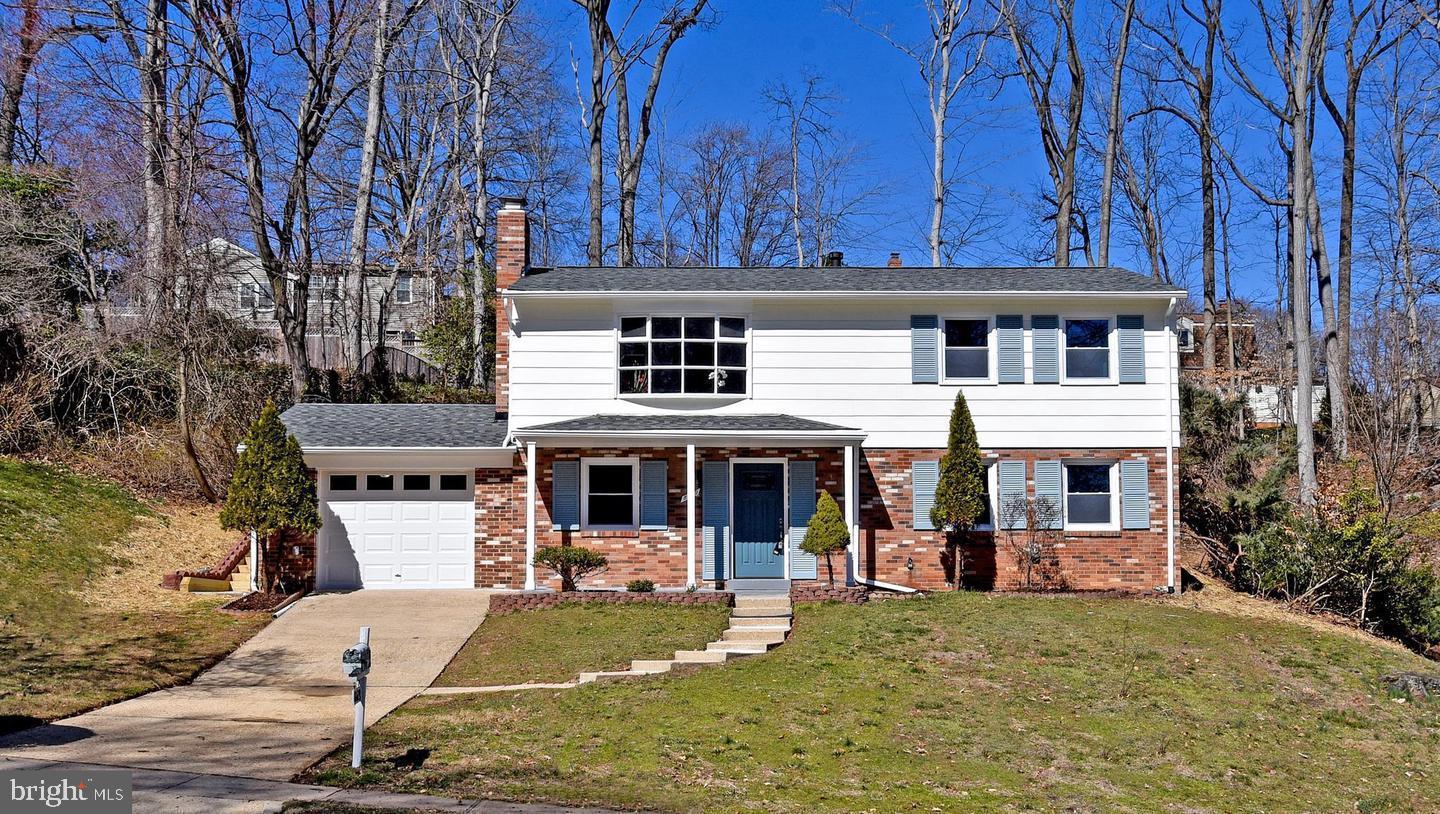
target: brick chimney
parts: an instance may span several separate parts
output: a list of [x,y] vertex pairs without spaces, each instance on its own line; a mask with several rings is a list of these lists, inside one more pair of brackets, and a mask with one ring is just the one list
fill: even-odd
[[887,263],[887,267],[892,268],[899,268],[903,266],[903,263],[899,252],[891,252]]
[[497,216],[495,258],[495,268],[497,296],[494,305],[496,330],[495,347],[494,393],[497,417],[508,416],[509,396],[508,362],[509,358],[510,326],[503,300],[498,294],[516,283],[530,270],[529,223],[524,197],[503,197]]

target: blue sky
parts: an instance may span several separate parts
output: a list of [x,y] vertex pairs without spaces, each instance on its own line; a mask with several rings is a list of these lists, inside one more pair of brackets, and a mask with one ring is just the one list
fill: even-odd
[[[882,264],[891,251],[900,251],[911,265],[929,262],[925,238],[929,214],[929,146],[923,88],[914,63],[874,34],[831,10],[828,0],[714,0],[721,19],[715,28],[692,32],[673,50],[661,93],[660,112],[672,133],[682,133],[715,121],[747,121],[761,126],[771,120],[761,94],[767,83],[812,72],[822,76],[841,99],[834,107],[836,128],[868,147],[872,171],[889,184],[874,238],[861,245],[844,246],[847,264]],[[969,252],[969,263],[1027,263],[1019,250],[1031,230],[1043,230],[1027,207],[1037,190],[1049,187],[1033,119],[1021,87],[1011,84],[995,98],[978,100],[960,113],[977,118],[962,129],[966,169],[974,171],[977,187],[989,190],[988,206],[998,213],[1003,225]],[[1271,218],[1237,184],[1233,262],[1236,294],[1269,303],[1274,298]],[[558,22],[556,46],[564,87],[573,87],[568,54],[588,54],[582,15],[570,0],[543,0],[540,12]],[[927,36],[919,4],[894,0],[871,0],[860,4],[877,23],[889,19],[900,35]],[[1192,246],[1171,260],[1180,268],[1180,280],[1198,293],[1198,261],[1193,258],[1199,223],[1182,214],[1171,235]],[[1111,251],[1111,263],[1145,271],[1149,265],[1133,249],[1126,227],[1117,221]],[[993,60],[1010,60],[1009,42],[999,39],[990,45]],[[1257,133],[1267,138],[1271,124],[1252,108]],[[1109,80],[1105,75],[1090,76],[1097,89]]]

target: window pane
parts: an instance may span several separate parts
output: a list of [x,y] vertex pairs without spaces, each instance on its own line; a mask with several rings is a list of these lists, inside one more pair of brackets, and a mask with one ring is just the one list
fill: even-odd
[[1106,464],[1072,464],[1066,466],[1067,484],[1067,492],[1072,493],[1091,493],[1108,494],[1110,490],[1110,466]]
[[988,324],[986,320],[945,320],[945,347],[987,347]]
[[707,342],[686,342],[684,350],[684,362],[686,366],[711,366],[715,364],[715,347],[713,343]]
[[366,476],[366,488],[370,491],[389,491],[393,489],[393,475],[381,475],[371,474]]
[[633,499],[628,495],[601,495],[591,494],[588,498],[588,523],[593,526],[629,526],[634,524]]
[[1111,522],[1110,511],[1111,501],[1109,495],[1087,495],[1073,494],[1068,497],[1067,506],[1067,514],[1069,523],[1100,524],[1107,524]]
[[980,513],[975,522],[975,526],[989,526],[993,525],[993,521],[991,509],[991,500],[988,491],[988,483],[983,499],[983,505]]
[[658,342],[651,345],[652,363],[657,366],[679,366],[681,361],[681,345],[677,342]]
[[720,343],[718,347],[718,363],[723,366],[732,367],[744,367],[746,363],[746,345],[742,343]]
[[643,338],[646,334],[646,318],[642,317],[627,317],[621,319],[621,333],[622,337],[631,338]]
[[744,394],[746,387],[746,371],[738,369],[720,369],[717,375],[721,377],[718,386],[718,392],[728,394]]
[[647,345],[643,343],[620,343],[620,367],[644,367],[647,363]]
[[1109,377],[1109,349],[1068,349],[1066,353],[1066,375],[1071,378],[1098,378],[1103,379]]
[[719,320],[720,329],[718,334],[723,338],[743,338],[745,334],[745,321],[743,318],[721,317]]
[[672,394],[681,392],[681,371],[677,369],[657,369],[652,372],[651,392],[659,394]]
[[403,489],[407,490],[429,491],[430,487],[431,479],[429,475],[425,475],[405,474],[402,479]]
[[333,491],[352,491],[356,489],[358,484],[356,475],[331,475],[329,479],[329,488]]
[[965,348],[959,349],[947,348],[945,352],[945,377],[950,378],[988,378],[988,349],[982,348]]
[[685,393],[714,393],[714,370],[707,368],[698,369],[686,369],[684,374]]
[[677,317],[658,317],[651,320],[651,338],[670,339],[681,338],[681,319]]
[[630,369],[620,371],[620,389],[623,394],[638,394],[646,392],[647,372],[643,369]]
[[441,474],[440,479],[439,486],[442,491],[462,491],[466,489],[467,485],[467,476],[462,474]]
[[685,339],[710,339],[715,337],[715,320],[711,317],[686,317],[685,322]]
[[588,488],[591,494],[601,493],[630,495],[632,491],[632,477],[633,467],[628,464],[597,464],[588,466]]
[[1109,326],[1108,320],[1098,319],[1089,320],[1066,320],[1066,347],[1071,348],[1108,348]]

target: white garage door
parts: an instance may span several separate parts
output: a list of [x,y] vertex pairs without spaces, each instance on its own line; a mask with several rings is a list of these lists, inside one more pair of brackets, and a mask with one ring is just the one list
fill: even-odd
[[316,581],[321,589],[369,588],[471,588],[474,584],[474,494],[471,473],[445,472],[325,472],[320,477],[322,520]]

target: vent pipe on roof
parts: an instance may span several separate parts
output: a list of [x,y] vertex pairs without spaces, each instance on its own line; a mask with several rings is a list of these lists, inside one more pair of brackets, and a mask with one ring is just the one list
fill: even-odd
[[825,254],[821,263],[822,267],[839,267],[843,266],[843,252],[839,251],[832,251]]
[[899,268],[903,266],[903,263],[899,252],[891,252],[887,263],[887,267],[892,268]]

